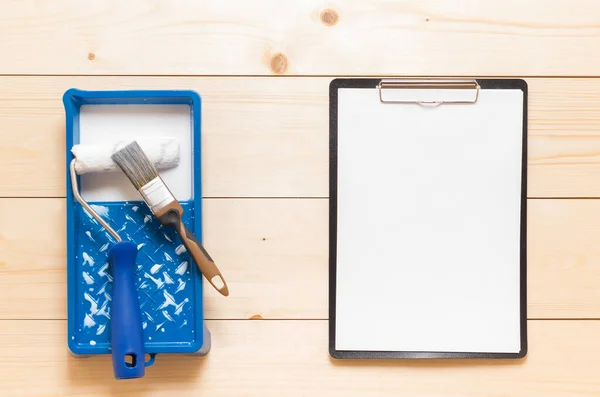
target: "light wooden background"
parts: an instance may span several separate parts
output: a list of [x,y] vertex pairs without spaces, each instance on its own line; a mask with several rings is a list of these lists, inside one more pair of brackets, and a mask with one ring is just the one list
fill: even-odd
[[[50,2],[0,0],[0,387],[2,396],[122,395],[183,396],[544,396],[600,396],[600,89],[600,2],[595,0],[439,0],[351,0],[159,1],[150,0],[90,2],[59,0]],[[327,307],[328,83],[333,77],[354,75],[524,77],[530,86],[529,219],[528,290],[529,356],[521,361],[466,360],[337,362],[329,358],[327,347]],[[143,380],[114,381],[109,356],[76,360],[68,355],[66,336],[64,115],[61,94],[70,87],[89,89],[138,88],[192,88],[203,96],[205,243],[227,277],[233,295],[225,299],[207,288],[207,316],[214,347],[206,358],[160,356]]]

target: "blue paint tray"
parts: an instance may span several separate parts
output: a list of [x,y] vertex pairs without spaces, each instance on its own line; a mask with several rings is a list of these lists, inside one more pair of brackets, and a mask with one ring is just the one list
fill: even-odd
[[[175,168],[158,171],[184,209],[183,222],[202,241],[202,209],[200,144],[201,126],[201,99],[194,91],[88,91],[69,89],[63,96],[66,118],[66,165],[68,317],[68,347],[74,355],[111,354],[111,341],[112,275],[107,256],[110,246],[116,243],[112,237],[75,199],[72,192],[69,166],[73,156],[70,149],[77,144],[99,144],[126,139],[140,139],[159,136],[177,137],[180,144],[180,162]],[[77,177],[81,195],[120,235],[138,246],[136,284],[143,320],[145,352],[153,356],[160,353],[205,354],[210,350],[210,335],[204,321],[202,275],[186,251],[174,230],[159,223],[121,170],[113,172],[84,174]]]

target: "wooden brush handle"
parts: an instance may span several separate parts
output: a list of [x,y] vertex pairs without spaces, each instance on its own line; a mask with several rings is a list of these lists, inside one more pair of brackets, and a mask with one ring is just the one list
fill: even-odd
[[229,295],[228,287],[222,275],[213,260],[190,230],[183,224],[182,219],[183,209],[178,202],[174,202],[164,208],[156,214],[158,219],[161,224],[174,227],[182,242],[188,252],[210,284],[219,292],[225,296]]

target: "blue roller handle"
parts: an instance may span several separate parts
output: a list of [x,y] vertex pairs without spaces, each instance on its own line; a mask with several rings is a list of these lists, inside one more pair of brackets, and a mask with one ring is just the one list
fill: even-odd
[[109,255],[113,276],[113,295],[111,317],[111,338],[112,357],[114,374],[117,379],[126,379],[143,377],[145,373],[145,365],[143,333],[141,312],[135,285],[135,276],[137,249],[136,245],[130,242],[119,242],[112,247]]

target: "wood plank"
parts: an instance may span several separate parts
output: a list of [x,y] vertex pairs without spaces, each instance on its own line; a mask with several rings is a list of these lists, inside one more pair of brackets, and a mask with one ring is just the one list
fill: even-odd
[[600,200],[529,200],[528,227],[528,297],[529,316],[537,318],[560,318],[564,317],[579,318],[600,317],[600,290],[597,282],[600,278],[600,249],[598,243],[600,236]]
[[522,395],[546,397],[571,396],[595,396],[600,394],[600,382],[597,375],[597,358],[600,354],[600,321],[529,321],[529,356],[520,361],[496,360],[335,361],[329,358],[327,347],[327,321],[209,321],[208,326],[212,333],[213,346],[207,357],[158,355],[154,365],[146,369],[146,378],[127,381],[113,380],[110,355],[75,359],[67,353],[65,321],[1,321],[0,326],[0,344],[4,347],[0,364],[0,383],[7,396],[46,396],[50,395],[91,396],[143,394],[157,396],[245,396],[297,396],[318,395],[351,397],[368,395],[397,396],[400,390],[406,395],[485,397]]
[[[328,208],[326,199],[205,199],[204,204],[205,244],[223,271],[231,290],[231,296],[224,298],[210,288],[206,288],[206,317],[212,319],[246,319],[257,315],[266,319],[326,319],[328,315]],[[600,289],[596,287],[600,272],[600,200],[529,200],[528,318],[600,318]],[[63,199],[0,199],[0,319],[66,319],[65,235],[64,230],[65,208]],[[31,223],[36,225],[36,231],[30,230]]]
[[[204,237],[205,245],[227,279],[231,294],[225,299],[205,283],[206,306],[205,313],[207,318],[249,318],[253,316],[268,318],[325,318],[327,297],[327,200],[214,200],[204,200]],[[0,318],[56,319],[66,318],[66,263],[65,204],[63,199],[0,199]],[[35,230],[30,230],[30,225],[35,225]]]
[[600,119],[598,111],[600,104],[600,79],[554,79],[550,81],[528,80],[530,92],[529,107],[529,158],[528,191],[529,197],[600,197],[600,185],[591,182],[600,178]]
[[448,2],[411,0],[402,2],[347,0],[330,4],[315,0],[282,3],[276,0],[220,2],[191,2],[187,0],[174,0],[164,4],[149,0],[112,4],[100,2],[90,4],[65,0],[44,4],[29,0],[9,2],[0,20],[0,53],[9,54],[0,65],[0,74],[133,74],[156,75],[199,74],[244,74],[267,75],[277,74],[330,75],[352,74],[415,75],[598,75],[600,59],[595,50],[600,47],[599,17],[595,0],[558,0],[551,4],[541,0],[524,2],[512,0],[502,2],[467,0]]
[[[0,77],[0,132],[0,169],[0,197],[36,196],[41,197],[63,197],[65,193],[65,151],[64,113],[61,101],[62,94],[70,87],[89,89],[157,89],[187,88],[197,90],[203,97],[203,185],[205,197],[328,197],[328,78],[172,78],[120,77]],[[600,79],[528,79],[530,98],[529,197],[600,197],[600,136]]]
[[62,98],[63,92],[72,87],[87,89],[164,89],[187,88],[197,90],[203,97],[202,131],[203,159],[203,191],[205,196],[300,196],[327,195],[328,127],[328,79],[202,78],[126,78],[0,77],[0,131],[13,132],[0,134],[0,167],[7,172],[0,173],[0,196],[65,196],[65,119]]

